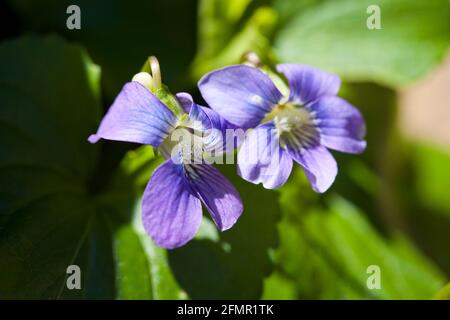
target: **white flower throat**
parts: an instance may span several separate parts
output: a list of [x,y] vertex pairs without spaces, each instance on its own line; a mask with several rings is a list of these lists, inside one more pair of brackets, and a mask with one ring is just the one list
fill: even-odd
[[187,117],[183,117],[176,126],[174,130],[169,134],[160,146],[159,149],[161,153],[166,159],[171,158],[176,163],[191,164],[202,163],[205,156],[204,154],[205,148],[205,135],[203,125],[198,121],[193,121]]
[[314,115],[305,108],[304,107],[291,104],[284,104],[278,105],[264,118],[263,122],[273,120],[276,130],[277,136],[279,137],[282,148],[287,144],[294,145],[298,147],[307,147],[316,143],[319,137],[319,130],[315,125]]

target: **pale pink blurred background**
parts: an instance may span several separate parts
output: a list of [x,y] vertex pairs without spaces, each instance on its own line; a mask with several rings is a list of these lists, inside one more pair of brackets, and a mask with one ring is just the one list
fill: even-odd
[[431,142],[444,148],[450,152],[450,56],[449,54],[443,64],[433,71],[420,81],[402,90],[400,97],[400,109],[399,124],[402,132],[411,138],[421,141]]

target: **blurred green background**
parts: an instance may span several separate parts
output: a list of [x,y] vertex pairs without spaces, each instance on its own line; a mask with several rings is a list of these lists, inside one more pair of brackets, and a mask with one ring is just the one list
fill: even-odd
[[[98,0],[0,0],[0,298],[170,299],[204,298],[267,299],[449,299],[450,246],[450,137],[442,134],[450,122],[449,95],[433,96],[433,89],[422,90],[420,99],[413,95],[419,85],[441,69],[449,47],[449,2],[445,0],[158,0],[138,1]],[[237,62],[246,50],[255,50],[266,63],[287,62],[307,63],[341,75],[344,83],[339,94],[361,109],[367,123],[368,150],[361,156],[336,154],[340,170],[334,186],[322,196],[312,192],[301,170],[297,167],[284,187],[274,191],[250,184],[237,177],[234,165],[221,167],[241,193],[246,211],[233,229],[220,234],[206,218],[197,237],[183,248],[168,252],[155,246],[143,230],[139,220],[140,196],[152,172],[161,160],[149,148],[110,141],[91,146],[86,141],[124,83],[139,71],[148,55],[157,55],[162,66],[163,80],[173,92],[189,91],[202,103],[195,84],[206,71]],[[66,289],[66,268],[75,263],[82,269],[82,290]],[[81,30],[66,29],[66,7],[76,3],[81,9]],[[367,29],[367,6],[375,4],[381,8],[381,30]],[[374,264],[381,268],[381,289],[369,289],[367,268]],[[403,130],[405,118],[421,118],[430,115],[426,136],[414,124]],[[448,93],[448,71],[444,87]],[[436,103],[444,107],[436,114]]]

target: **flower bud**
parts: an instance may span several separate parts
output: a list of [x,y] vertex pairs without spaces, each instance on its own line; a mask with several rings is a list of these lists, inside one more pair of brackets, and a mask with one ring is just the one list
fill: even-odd
[[140,72],[133,76],[132,81],[134,81],[138,82],[149,89],[152,90],[153,84],[153,79],[151,75],[149,73],[145,72]]

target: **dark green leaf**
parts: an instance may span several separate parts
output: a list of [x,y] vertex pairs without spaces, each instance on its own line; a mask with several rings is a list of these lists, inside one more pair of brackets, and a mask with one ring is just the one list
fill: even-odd
[[[446,253],[450,251],[450,239],[447,234],[450,227],[450,208],[446,191],[449,185],[448,178],[448,152],[431,145],[408,141],[402,138],[395,146],[397,159],[394,158],[396,164],[391,173],[389,184],[393,186],[398,203],[403,213],[403,217],[411,234],[421,245],[424,250],[446,271],[447,275],[450,274],[450,256]],[[392,159],[389,163],[395,163]]]
[[[0,48],[0,60],[7,62],[0,66],[0,123],[2,151],[0,155],[0,298],[65,298],[120,299],[181,298],[185,296],[175,282],[168,267],[164,250],[155,247],[140,226],[139,212],[142,190],[159,161],[149,146],[129,153],[106,188],[93,193],[91,187],[99,146],[87,143],[87,137],[96,130],[99,120],[99,70],[90,61],[83,50],[60,39],[31,37],[5,43]],[[82,290],[69,290],[66,286],[66,268],[73,263],[81,267]]]
[[[196,0],[156,1],[82,0],[74,1],[48,0],[37,2],[22,0],[10,2],[25,22],[28,30],[43,32],[57,32],[70,39],[82,42],[92,56],[93,60],[102,67],[103,75],[103,81],[108,99],[114,98],[125,82],[130,81],[132,77],[141,67],[144,60],[151,55],[158,56],[162,67],[163,81],[168,84],[180,81],[180,76],[187,67],[194,53],[195,45]],[[66,28],[66,21],[69,16],[66,12],[67,7],[73,4],[79,5],[81,12],[81,30],[70,30]]]
[[56,298],[62,293],[67,266],[73,263],[89,232],[90,220],[94,210],[86,192],[87,183],[94,167],[97,148],[89,145],[85,139],[95,130],[99,117],[98,91],[99,71],[91,62],[83,50],[76,46],[70,45],[57,38],[42,39],[30,37],[4,43],[0,47],[0,96],[0,144],[2,148],[0,155],[0,204],[0,281],[2,289],[0,293],[2,297],[40,298],[47,297]]
[[228,298],[239,299],[256,299],[261,297],[264,278],[272,271],[272,265],[269,255],[270,250],[276,246],[277,241],[276,224],[279,217],[279,208],[277,204],[277,191],[261,189],[261,186],[253,185],[244,181],[236,175],[235,166],[223,165],[223,170],[242,196],[244,205],[244,212],[236,224],[229,230],[219,234],[219,240],[209,237],[193,240],[184,247],[169,252],[169,262],[179,283],[191,298],[224,299]]

